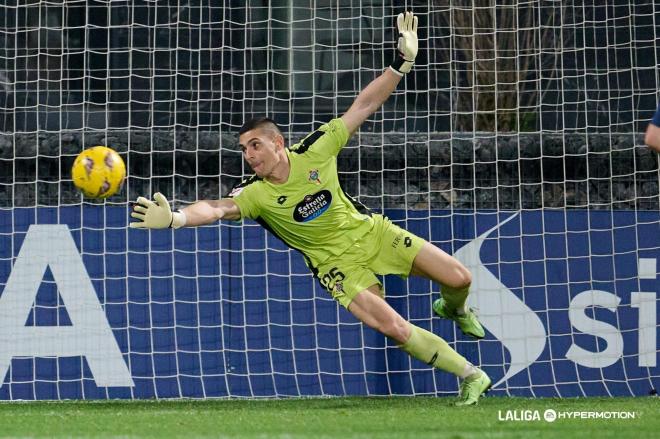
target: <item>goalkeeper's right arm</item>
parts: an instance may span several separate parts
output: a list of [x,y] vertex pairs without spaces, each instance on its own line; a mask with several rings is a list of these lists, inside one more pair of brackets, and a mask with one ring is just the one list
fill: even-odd
[[138,198],[130,216],[139,220],[128,224],[133,228],[152,228],[156,229],[169,228],[179,228],[185,226],[196,226],[213,223],[221,219],[232,220],[237,220],[241,218],[240,208],[232,199],[210,200],[199,201],[179,211],[172,211],[166,197],[160,193],[155,193],[154,198],[155,202],[142,197]]
[[417,26],[418,20],[411,12],[398,14],[397,25],[399,33],[397,44],[397,55],[394,61],[385,72],[368,84],[359,94],[348,110],[341,117],[350,135],[354,133],[364,121],[379,109],[392,93],[397,86],[402,77],[412,69],[418,50]]

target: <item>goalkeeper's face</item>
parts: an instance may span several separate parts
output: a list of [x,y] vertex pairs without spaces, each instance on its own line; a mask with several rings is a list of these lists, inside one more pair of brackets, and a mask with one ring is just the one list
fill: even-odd
[[275,170],[288,163],[284,147],[284,139],[280,134],[264,128],[256,128],[240,135],[239,140],[244,159],[258,176],[262,178],[267,178],[271,176]]

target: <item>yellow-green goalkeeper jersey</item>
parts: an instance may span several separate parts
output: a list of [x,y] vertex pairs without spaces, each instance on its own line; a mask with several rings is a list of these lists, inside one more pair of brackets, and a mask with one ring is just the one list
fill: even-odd
[[273,184],[255,175],[238,184],[229,195],[240,208],[242,218],[252,218],[274,234],[290,247],[299,250],[305,257],[308,266],[313,269],[331,257],[340,255],[373,227],[373,220],[368,210],[344,193],[339,183],[337,169],[337,155],[350,137],[343,121],[337,117],[286,150],[290,165],[289,179],[283,184]]

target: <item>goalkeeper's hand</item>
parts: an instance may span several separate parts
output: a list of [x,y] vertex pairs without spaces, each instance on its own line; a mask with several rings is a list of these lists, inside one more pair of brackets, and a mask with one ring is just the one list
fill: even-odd
[[155,202],[143,197],[139,197],[133,208],[133,211],[130,216],[140,221],[132,222],[128,225],[132,228],[151,228],[155,229],[170,228],[178,228],[184,226],[186,222],[186,218],[184,213],[179,211],[172,211],[166,197],[160,193],[155,193],[153,197]]
[[417,31],[418,17],[414,16],[412,12],[407,12],[398,14],[397,21],[397,27],[399,32],[397,46],[397,56],[389,68],[397,74],[402,76],[410,71],[413,67],[415,58],[418,52],[418,42]]

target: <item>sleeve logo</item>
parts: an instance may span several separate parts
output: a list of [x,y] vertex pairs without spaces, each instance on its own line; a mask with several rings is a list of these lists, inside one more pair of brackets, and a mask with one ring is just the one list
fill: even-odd
[[235,187],[229,194],[228,196],[230,197],[234,197],[240,194],[244,188],[245,187]]

